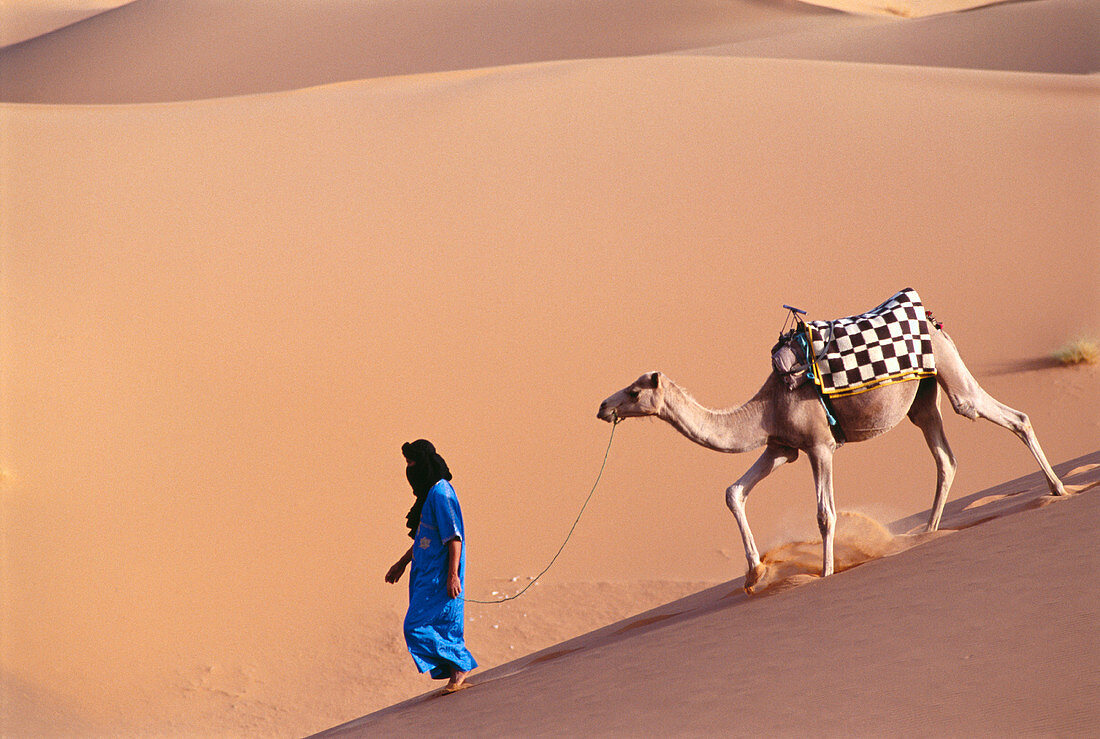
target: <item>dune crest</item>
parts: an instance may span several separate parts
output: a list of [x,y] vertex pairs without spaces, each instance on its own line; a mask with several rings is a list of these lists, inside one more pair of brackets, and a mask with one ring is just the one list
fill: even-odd
[[0,48],[17,44],[74,24],[93,16],[133,2],[135,0],[38,0],[18,2],[13,0],[0,3]]
[[801,0],[812,5],[859,14],[882,15],[900,18],[921,18],[930,16],[963,11],[1000,3],[1006,0]]

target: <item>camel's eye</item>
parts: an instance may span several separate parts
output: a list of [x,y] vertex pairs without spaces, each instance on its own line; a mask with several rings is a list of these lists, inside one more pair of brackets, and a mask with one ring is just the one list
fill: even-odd
[[627,392],[628,397],[633,401],[637,401],[640,395],[640,391],[636,389],[632,389]]

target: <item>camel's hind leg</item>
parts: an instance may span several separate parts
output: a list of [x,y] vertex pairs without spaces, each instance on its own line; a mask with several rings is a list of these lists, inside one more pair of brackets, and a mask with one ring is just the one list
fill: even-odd
[[936,382],[930,378],[922,380],[914,402],[908,414],[911,421],[922,430],[926,441],[934,457],[937,468],[937,486],[927,530],[934,531],[938,529],[941,517],[957,467],[956,461],[943,430],[942,417],[939,406],[939,388]]
[[1064,495],[1065,491],[1062,483],[1053,471],[1038,441],[1027,415],[998,401],[988,394],[977,382],[963,362],[953,342],[943,330],[933,330],[933,347],[936,360],[938,381],[945,391],[956,413],[972,419],[981,417],[1012,431],[1025,443],[1041,467],[1052,495]]

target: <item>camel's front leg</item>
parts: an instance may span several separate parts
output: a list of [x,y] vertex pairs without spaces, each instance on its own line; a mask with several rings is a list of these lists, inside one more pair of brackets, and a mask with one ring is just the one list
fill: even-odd
[[822,537],[823,555],[822,577],[826,577],[834,573],[834,541],[836,518],[833,494],[832,473],[832,463],[834,448],[828,447],[816,447],[808,452],[809,454],[814,476],[817,495],[817,519]]
[[769,445],[758,459],[743,476],[726,490],[726,501],[739,527],[743,541],[750,574],[760,565],[760,557],[748,524],[745,508],[745,501],[754,486],[783,464],[796,460],[799,453],[796,449],[774,445]]

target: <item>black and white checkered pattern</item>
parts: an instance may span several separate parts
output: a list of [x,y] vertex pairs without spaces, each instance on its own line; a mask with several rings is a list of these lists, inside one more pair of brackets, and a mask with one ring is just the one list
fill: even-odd
[[912,288],[905,288],[878,307],[864,314],[831,321],[807,322],[814,356],[813,367],[814,380],[826,396],[839,397],[856,394],[892,383],[918,379],[936,374],[929,324],[918,294]]

